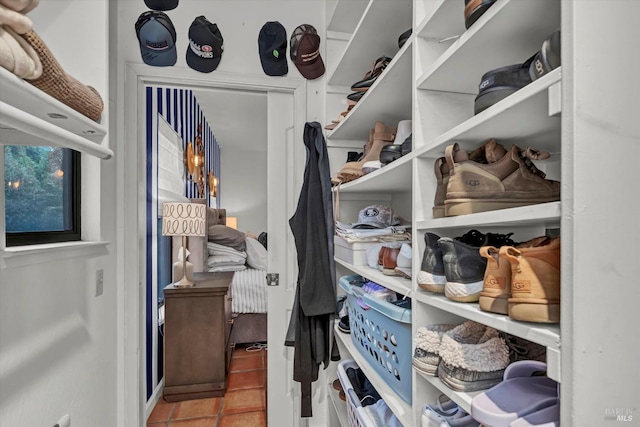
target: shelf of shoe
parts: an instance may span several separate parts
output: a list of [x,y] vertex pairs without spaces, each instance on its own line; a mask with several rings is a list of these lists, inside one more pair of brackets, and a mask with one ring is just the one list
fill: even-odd
[[[459,143],[463,149],[472,150],[476,148],[489,138],[495,138],[498,142],[505,140],[517,144],[523,148],[529,146],[554,153],[559,151],[561,132],[561,121],[558,114],[560,107],[553,93],[557,91],[561,83],[562,71],[561,67],[550,72],[478,114],[471,117],[457,126],[433,139],[424,146],[416,148],[416,157],[439,157],[444,155],[445,147],[454,141]],[[474,107],[470,106],[470,112]]]
[[338,419],[341,427],[350,427],[347,413],[346,402],[339,398],[339,391],[335,390],[332,385],[333,381],[329,381],[327,385],[327,389],[329,392],[329,398],[331,401]]
[[455,0],[440,0],[432,5],[426,13],[426,15],[417,25],[415,33],[421,38],[440,40],[458,36],[464,33],[466,30],[464,22],[464,2]]
[[339,189],[335,186],[332,191],[338,191],[342,193],[350,192],[367,193],[402,192],[411,192],[412,160],[415,156],[411,153],[409,153],[384,166],[378,170],[365,175],[353,181],[340,185]]
[[519,0],[500,0],[495,3],[439,57],[427,68],[422,76],[418,77],[417,84],[418,88],[432,90],[473,94],[477,94],[482,75],[491,70],[505,66],[522,63],[539,51],[545,38],[560,26],[560,2],[556,0],[523,1]]
[[384,399],[386,403],[403,425],[408,427],[412,425],[412,406],[401,398],[394,389],[389,386],[369,364],[359,351],[352,341],[350,334],[346,334],[339,331],[336,320],[334,327],[335,335],[342,343],[351,357],[362,370],[373,386]]
[[338,64],[334,71],[327,79],[327,85],[345,85],[349,86],[362,79],[364,75],[370,68],[372,61],[383,55],[393,57],[398,51],[398,38],[401,34],[412,26],[412,1],[408,0],[371,0],[361,17],[354,31],[351,39],[348,43]]
[[546,228],[560,228],[561,216],[561,202],[558,201],[527,206],[456,216],[420,220],[416,220],[416,230],[432,230],[455,229],[465,229],[477,227],[502,227],[532,225],[540,225]]
[[472,392],[462,392],[456,391],[450,388],[445,384],[436,376],[430,376],[414,368],[415,372],[436,388],[450,399],[454,401],[458,406],[468,413],[471,413],[471,403],[473,398],[483,392],[485,390]]
[[411,119],[412,115],[412,86],[411,82],[412,70],[412,56],[411,39],[409,39],[357,104],[352,109],[349,113],[327,137],[331,139],[343,139],[347,140],[360,139],[369,135],[369,131],[374,127],[375,122],[380,121],[389,126],[395,127],[399,121]]
[[[0,92],[2,96],[2,102],[28,113],[35,117],[97,144],[103,140],[107,133],[107,129],[100,124],[90,119],[5,69],[0,66]],[[53,118],[49,115],[61,115],[67,118]],[[42,141],[38,145],[50,145]],[[2,141],[8,141],[3,136]],[[35,145],[35,143],[28,144]]]
[[327,31],[333,31],[347,33],[353,33],[355,26],[364,12],[370,0],[336,0],[334,6],[332,13],[330,15],[329,23],[327,27]]
[[420,290],[412,293],[412,297],[418,301],[470,320],[483,324],[496,329],[519,337],[555,350],[560,350],[560,328],[559,324],[552,324],[521,322],[513,320],[506,315],[493,313],[480,310],[478,303],[462,303],[453,301],[447,298],[443,295],[438,295]]
[[411,280],[403,278],[399,276],[392,276],[386,275],[379,271],[366,265],[360,266],[356,266],[336,258],[335,262],[341,265],[357,274],[385,287],[403,295],[409,295],[411,288]]

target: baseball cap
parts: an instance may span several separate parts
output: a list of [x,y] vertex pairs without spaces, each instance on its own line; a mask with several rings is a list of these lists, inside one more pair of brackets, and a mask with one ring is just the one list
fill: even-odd
[[287,42],[286,35],[286,31],[283,25],[277,21],[271,21],[264,24],[259,33],[258,42],[260,61],[265,74],[271,76],[285,76],[288,72],[288,65],[286,55]]
[[220,62],[223,51],[223,37],[217,25],[210,22],[203,16],[198,16],[192,23],[189,29],[189,46],[186,53],[186,61],[189,67],[197,71],[205,73],[211,72],[217,68]]
[[177,55],[175,43],[176,41],[176,32],[172,22],[167,15],[162,12],[156,11],[147,11],[140,15],[135,25],[137,37],[139,41],[142,59],[146,64],[154,66],[172,66],[176,63]]
[[320,38],[315,28],[308,24],[304,24],[297,27],[292,34],[290,41],[290,57],[303,77],[310,80],[315,79],[323,75],[325,71],[325,67],[319,51],[320,43]]
[[170,10],[175,9],[178,5],[179,0],[144,0],[147,7],[153,10],[162,11]]
[[397,225],[401,225],[399,219],[391,208],[385,205],[371,205],[359,211],[358,222],[353,224],[353,229],[379,229]]

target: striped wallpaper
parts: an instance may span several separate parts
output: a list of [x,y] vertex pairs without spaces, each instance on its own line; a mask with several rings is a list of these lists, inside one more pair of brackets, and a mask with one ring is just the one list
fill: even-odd
[[[220,149],[212,130],[191,90],[148,86],[146,90],[146,219],[147,226],[146,247],[146,345],[147,400],[149,399],[162,378],[161,362],[158,357],[163,353],[157,351],[161,340],[158,335],[157,306],[159,290],[171,282],[170,265],[168,278],[166,262],[158,263],[158,252],[167,253],[162,250],[163,238],[159,242],[157,197],[158,191],[158,148],[157,127],[158,115],[162,116],[182,139],[184,151],[188,142],[195,142],[198,124],[202,122],[202,135],[205,152],[205,172],[207,176],[210,169],[220,181]],[[196,184],[185,179],[184,194],[187,198],[198,198],[198,194]],[[207,205],[211,204],[207,180],[205,180],[205,194]],[[215,208],[218,207],[221,191],[219,187]]]

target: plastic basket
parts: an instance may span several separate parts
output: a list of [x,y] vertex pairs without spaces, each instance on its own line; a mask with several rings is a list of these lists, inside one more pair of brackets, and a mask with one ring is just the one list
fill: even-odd
[[346,293],[349,306],[349,318],[351,339],[358,350],[385,382],[406,402],[411,404],[412,398],[412,361],[411,309],[403,308],[377,298],[364,292],[361,288],[364,280],[360,275],[340,277],[339,284]]
[[338,377],[345,393],[347,406],[347,412],[349,427],[376,427],[375,423],[363,408],[353,388],[349,378],[346,373],[346,370],[351,367],[355,369],[359,368],[356,362],[350,358],[342,361],[338,364],[337,371]]

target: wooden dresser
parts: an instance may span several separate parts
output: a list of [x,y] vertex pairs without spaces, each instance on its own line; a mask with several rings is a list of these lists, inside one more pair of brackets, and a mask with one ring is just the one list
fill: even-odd
[[194,279],[196,286],[188,288],[180,288],[170,285],[164,289],[165,303],[164,348],[164,398],[169,402],[202,398],[224,396],[227,385],[227,377],[234,344],[229,342],[233,321],[231,317],[231,292],[230,285],[234,272],[222,273],[194,273]]

